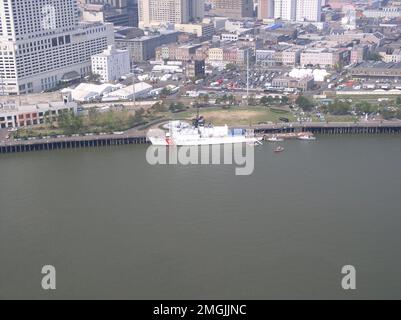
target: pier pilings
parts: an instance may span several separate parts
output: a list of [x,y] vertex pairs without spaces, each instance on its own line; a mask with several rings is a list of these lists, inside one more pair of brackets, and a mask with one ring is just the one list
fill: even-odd
[[[397,135],[401,134],[401,121],[394,122],[356,123],[286,123],[259,125],[251,127],[257,135],[298,133],[307,132],[320,135],[344,135],[348,134],[369,135]],[[93,148],[127,145],[149,144],[147,136],[135,134],[120,136],[113,135],[103,136],[93,136],[77,137],[57,138],[46,140],[16,141],[7,141],[0,144],[0,154],[17,153],[21,153],[37,151],[46,151],[68,149]],[[249,127],[244,127],[244,129],[249,129]]]
[[12,142],[0,145],[0,154],[15,153],[21,153],[37,151],[47,151],[67,149],[95,148],[104,147],[128,145],[148,144],[149,142],[146,136],[139,136],[131,137],[125,136],[127,137],[114,138],[102,138],[98,137],[90,139],[79,139],[57,140],[44,140]]
[[385,134],[390,135],[401,134],[401,124],[395,125],[364,125],[359,123],[357,124],[331,125],[325,124],[320,125],[318,124],[310,124],[300,125],[300,124],[265,126],[258,126],[254,128],[255,132],[258,134],[265,134],[296,133],[309,132],[314,134],[327,135],[359,134],[373,135],[376,134]]

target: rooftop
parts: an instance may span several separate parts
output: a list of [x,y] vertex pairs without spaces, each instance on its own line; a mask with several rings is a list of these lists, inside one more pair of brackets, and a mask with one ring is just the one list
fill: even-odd
[[66,105],[63,101],[59,101],[57,102],[52,102],[36,104],[29,105],[25,105],[9,107],[0,107],[0,114],[11,113],[19,113],[34,112],[38,112],[55,109],[56,110],[62,108],[69,107],[67,108],[75,107],[78,105],[74,102],[68,102]]
[[355,66],[355,68],[367,68],[386,69],[401,69],[401,63],[388,63],[380,61],[377,61],[373,62],[362,62]]
[[[135,42],[140,41],[144,41],[153,39],[166,35],[176,34],[180,34],[180,32],[179,31],[171,30],[165,30],[161,31],[159,32],[161,33],[146,35],[138,37],[134,36],[136,37],[131,38],[128,36],[125,38],[123,38],[124,40],[129,41],[133,41]],[[118,40],[120,39],[115,39]]]
[[126,50],[121,49],[117,49],[113,46],[108,46],[108,49],[104,50],[103,52],[93,56],[93,57],[98,58],[102,58],[109,57],[116,54],[121,54],[129,52]]

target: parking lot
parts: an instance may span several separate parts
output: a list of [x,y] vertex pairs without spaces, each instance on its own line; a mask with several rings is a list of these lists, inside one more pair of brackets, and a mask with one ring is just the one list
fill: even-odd
[[[247,89],[247,72],[246,68],[242,67],[237,67],[229,70],[225,69],[221,71],[215,70],[211,75],[207,77],[206,81],[206,85],[213,86],[213,83],[223,80],[222,88],[233,89]],[[263,70],[256,66],[252,66],[249,71],[249,89],[264,89],[271,86],[272,81],[275,77],[280,76],[285,74],[291,70],[291,68],[285,67],[278,67],[270,68],[267,70]]]

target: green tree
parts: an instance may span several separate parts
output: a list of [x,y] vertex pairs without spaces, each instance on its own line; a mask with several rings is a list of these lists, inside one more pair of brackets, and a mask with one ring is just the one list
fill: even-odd
[[158,102],[151,108],[156,112],[160,112],[162,113],[168,111],[168,110],[164,104],[163,102]]
[[380,54],[375,52],[372,52],[368,54],[367,60],[374,61],[382,61],[383,59],[383,58]]
[[182,111],[186,109],[185,105],[181,102],[177,102],[175,103],[171,103],[169,109],[172,112],[177,112]]
[[368,102],[367,101],[363,101],[356,104],[355,107],[356,111],[357,111],[361,113],[368,113],[366,114],[372,113],[376,111],[377,111],[377,107],[374,106]]
[[88,82],[92,82],[96,83],[100,81],[101,77],[99,74],[91,73],[87,76],[87,80]]
[[350,113],[351,109],[351,104],[347,102],[336,100],[336,101],[328,106],[328,112],[334,115],[345,115]]
[[142,122],[144,120],[145,110],[142,108],[139,109],[135,111],[135,115],[133,119],[134,123]]
[[81,116],[77,116],[73,113],[68,111],[64,112],[58,116],[58,120],[57,120],[59,128],[63,129],[64,133],[67,134],[72,134],[81,132],[84,126],[83,125],[83,119]]
[[54,123],[56,122],[56,118],[51,113],[51,111],[46,111],[44,115],[44,121],[47,125],[48,123],[50,127],[54,127]]
[[289,100],[289,97],[287,96],[282,96],[281,101],[282,104],[284,105],[288,104]]
[[236,102],[236,100],[235,96],[231,94],[231,95],[228,96],[228,101],[230,105],[234,105]]
[[224,94],[221,98],[222,103],[227,103],[228,98],[227,94]]
[[267,96],[263,96],[260,100],[260,104],[262,104],[264,106],[268,106],[269,104],[269,100]]
[[160,94],[161,97],[165,98],[171,94],[171,90],[170,90],[167,88],[163,88]]
[[267,101],[269,105],[273,104],[275,100],[274,99],[272,96],[268,96],[267,99]]
[[253,95],[249,96],[249,97],[247,102],[249,106],[255,106],[257,103],[255,96],[256,95]]
[[301,95],[296,99],[296,103],[299,107],[305,111],[310,111],[313,109],[314,105],[312,101],[308,98],[302,95]]
[[390,109],[389,108],[385,108],[380,111],[382,112],[380,112],[384,120],[390,120],[396,118],[398,116],[398,112]]

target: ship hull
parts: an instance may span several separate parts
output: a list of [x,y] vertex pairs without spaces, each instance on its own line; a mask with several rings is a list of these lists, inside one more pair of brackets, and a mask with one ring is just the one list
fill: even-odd
[[231,137],[211,138],[187,139],[184,140],[178,139],[151,137],[149,139],[153,145],[158,146],[191,146],[214,145],[228,144],[247,143],[256,143],[261,141],[262,139],[260,138],[240,136],[235,136]]

